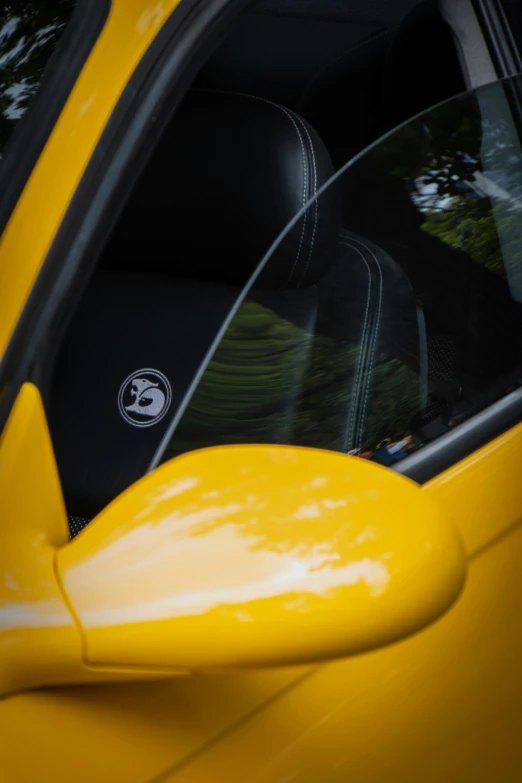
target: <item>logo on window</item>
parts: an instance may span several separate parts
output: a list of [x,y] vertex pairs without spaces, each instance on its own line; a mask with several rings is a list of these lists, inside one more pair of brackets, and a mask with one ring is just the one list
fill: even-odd
[[167,413],[172,400],[172,393],[169,381],[161,372],[151,369],[141,369],[128,376],[120,387],[118,398],[118,405],[121,415],[128,423],[138,427],[149,427],[159,422]]

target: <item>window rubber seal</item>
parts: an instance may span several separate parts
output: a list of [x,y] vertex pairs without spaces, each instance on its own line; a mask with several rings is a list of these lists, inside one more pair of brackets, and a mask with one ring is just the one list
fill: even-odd
[[467,420],[453,428],[432,442],[423,446],[416,452],[392,466],[392,470],[410,478],[420,484],[425,483],[453,466],[518,424],[522,419],[522,389],[516,389]]

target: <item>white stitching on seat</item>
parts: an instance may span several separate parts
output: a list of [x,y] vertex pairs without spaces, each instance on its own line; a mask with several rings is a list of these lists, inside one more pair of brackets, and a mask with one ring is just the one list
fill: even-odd
[[313,143],[305,123],[300,116],[292,112],[294,116],[301,124],[308,139],[311,151],[314,173],[314,189],[312,198],[314,198],[314,224],[308,256],[306,264],[300,279],[300,283],[304,280],[312,257],[314,246],[318,223],[318,209],[319,211],[317,195],[317,167]]
[[[371,351],[371,362],[370,366],[373,370],[375,359],[375,355],[382,311],[382,304],[383,282],[382,267],[377,257],[370,247],[359,239],[352,236],[350,240],[359,244],[368,251],[376,263],[379,273],[379,300],[376,325],[373,337]],[[364,422],[371,383],[370,384],[371,377],[369,377],[366,387],[364,400],[363,404],[362,413],[359,424],[358,441],[358,448],[362,448],[362,442]]]
[[[363,350],[362,349],[365,341],[368,324],[368,320],[371,290],[372,279],[369,265],[362,252],[357,248],[344,240],[339,243],[346,247],[353,249],[362,259],[368,271],[368,284],[367,297],[361,342],[361,349],[356,374],[348,427],[348,444],[345,444],[347,451],[354,448],[355,426],[355,415],[359,394],[359,387],[362,381]],[[342,239],[346,240],[352,238],[341,234]]]
[[[301,147],[303,162],[303,191],[302,204],[303,208],[307,204],[308,167],[304,142],[298,125],[293,116],[300,120],[299,116],[294,114],[291,110],[267,99],[259,96],[254,96],[247,93],[238,92],[223,90],[217,90],[209,88],[197,88],[199,92],[210,92],[218,94],[247,98],[260,101],[272,106],[282,111],[291,121],[298,135]],[[300,256],[304,240],[308,214],[307,209],[302,218],[303,221],[298,251],[288,278],[287,283],[291,281],[298,261]],[[315,157],[310,137],[306,128],[303,124],[312,148],[312,154],[314,162],[314,172],[315,170]]]
[[[235,94],[261,101],[281,110],[289,117],[297,132],[301,146],[303,162],[303,170],[304,174],[302,206],[306,206],[307,200],[308,174],[308,167],[304,142],[297,123],[294,118],[294,116],[300,119],[290,110],[265,98],[242,93],[235,93]],[[300,257],[303,244],[308,216],[308,209],[304,214],[302,218],[303,222],[298,250],[297,254],[291,269],[287,282],[290,283],[296,269]]]

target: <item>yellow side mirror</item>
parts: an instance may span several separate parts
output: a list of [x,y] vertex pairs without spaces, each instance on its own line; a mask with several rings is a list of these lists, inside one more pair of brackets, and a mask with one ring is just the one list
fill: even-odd
[[113,502],[75,540],[57,552],[56,563],[60,582],[83,637],[85,665],[99,669],[176,673],[297,664],[355,654],[396,641],[419,630],[439,617],[457,597],[465,580],[465,557],[456,531],[417,484],[373,463],[331,452],[278,446],[234,446],[208,449],[178,457],[142,479]]

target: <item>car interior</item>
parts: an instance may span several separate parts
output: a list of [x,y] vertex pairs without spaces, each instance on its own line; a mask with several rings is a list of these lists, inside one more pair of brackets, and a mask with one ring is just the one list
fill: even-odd
[[[473,87],[453,31],[435,0],[261,0],[241,14],[199,73],[147,163],[127,202],[68,329],[55,362],[46,404],[73,537],[117,495],[161,461],[199,446],[244,442],[287,443],[344,451],[390,465],[505,393],[518,381],[520,305],[512,301],[504,279],[421,230],[407,195],[393,179],[370,189],[371,171],[346,185],[343,178],[321,191],[339,169],[388,132],[427,109]],[[143,413],[139,412],[140,389],[156,388],[166,378],[169,407],[156,417],[149,415],[154,395],[142,394]],[[267,252],[284,229],[285,234],[243,299],[241,293]],[[139,411],[133,421],[122,411],[121,398],[130,390],[124,409]],[[503,380],[492,389],[491,378]],[[312,198],[310,207],[295,219]]]

